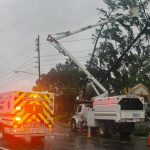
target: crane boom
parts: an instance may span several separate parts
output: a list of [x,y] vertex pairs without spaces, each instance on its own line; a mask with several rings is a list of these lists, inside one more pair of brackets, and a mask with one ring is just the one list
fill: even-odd
[[[88,80],[91,84],[94,90],[97,94],[99,96],[104,97],[108,95],[108,91],[97,81],[98,80],[94,78],[90,73],[77,59],[71,55],[69,51],[65,48],[54,38],[50,35],[49,34],[48,40],[57,50],[65,56],[68,56],[75,65],[86,74]],[[104,93],[100,94],[96,87],[96,86]]]
[[[91,84],[91,85],[98,96],[100,96],[104,97],[108,95],[108,91],[95,79],[85,67],[81,64],[70,54],[68,50],[63,47],[63,46],[57,41],[61,39],[75,34],[95,27],[100,25],[107,24],[109,22],[113,22],[122,18],[126,16],[134,17],[138,17],[139,11],[139,7],[135,6],[129,12],[129,13],[122,15],[124,14],[122,14],[118,16],[112,16],[110,17],[106,20],[97,22],[97,23],[83,27],[77,30],[72,31],[68,31],[57,34],[58,36],[54,38],[49,34],[47,38],[47,42],[48,40],[58,51],[64,55],[69,57],[74,63],[76,65],[86,74],[88,79]],[[143,5],[148,4],[150,0],[145,0],[143,3]],[[104,93],[100,94],[96,87],[96,86]]]
[[110,17],[106,20],[97,22],[97,23],[89,25],[73,31],[68,31],[56,34],[58,35],[60,36],[55,37],[55,40],[59,40],[64,38],[75,34],[89,29],[96,27],[103,24],[107,24],[109,22],[113,22],[126,16],[128,16],[133,17],[138,16],[138,7],[133,7],[132,10],[131,10],[126,14],[123,15],[123,14],[116,16],[112,16]]
[[[111,16],[106,20],[97,22],[97,23],[89,25],[73,31],[69,31],[69,30],[65,32],[59,33],[56,34],[60,36],[55,37],[56,40],[59,40],[69,36],[73,35],[77,33],[79,33],[83,31],[88,30],[88,29],[96,27],[100,25],[107,24],[109,22],[113,22],[127,16],[132,17],[138,17],[139,13],[139,6],[135,6],[129,10],[127,14],[122,14],[117,16],[113,15],[115,16]],[[142,2],[143,5],[148,4],[149,4],[150,0],[146,0]]]

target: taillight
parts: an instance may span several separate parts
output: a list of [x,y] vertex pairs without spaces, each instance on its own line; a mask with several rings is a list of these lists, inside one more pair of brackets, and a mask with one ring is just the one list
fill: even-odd
[[32,97],[37,98],[37,95],[36,94]]
[[16,108],[17,111],[20,111],[21,109],[20,105],[19,107],[18,105]]
[[22,119],[20,117],[16,117],[15,119],[16,121],[20,121]]

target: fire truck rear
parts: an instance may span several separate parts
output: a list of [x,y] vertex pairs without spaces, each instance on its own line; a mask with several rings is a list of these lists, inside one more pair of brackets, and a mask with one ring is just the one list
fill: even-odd
[[9,137],[24,137],[28,136],[32,138],[42,138],[48,135],[52,134],[52,131],[54,123],[54,94],[52,93],[38,92],[29,92],[15,91],[11,91],[13,92],[9,92],[1,94],[0,95],[0,121],[2,128],[2,137],[3,139],[7,139]]

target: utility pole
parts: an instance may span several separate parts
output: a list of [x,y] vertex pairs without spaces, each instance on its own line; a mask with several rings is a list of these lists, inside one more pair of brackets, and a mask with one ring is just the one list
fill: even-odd
[[38,69],[39,81],[40,79],[41,74],[40,63],[40,38],[38,34],[38,38],[36,40],[36,46],[37,46],[36,50],[38,53],[38,58],[37,56],[38,59],[38,63],[37,61],[38,65]]

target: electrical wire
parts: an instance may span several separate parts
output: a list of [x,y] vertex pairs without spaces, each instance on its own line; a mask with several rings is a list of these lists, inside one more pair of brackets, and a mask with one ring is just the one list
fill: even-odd
[[31,51],[28,53],[26,53],[26,55],[21,56],[18,58],[14,60],[9,62],[10,63],[5,64],[4,66],[6,69],[6,66],[11,67],[12,65],[16,65],[20,63],[18,62],[22,62],[32,58],[29,57],[32,57],[33,59],[33,54],[36,52]]
[[[84,39],[80,39],[70,40],[65,40],[60,42],[60,43],[64,43],[77,42],[82,41],[93,40],[90,38],[82,38]],[[43,42],[41,43],[39,44],[41,45],[49,45],[49,42]]]
[[[22,51],[9,59],[10,60],[5,63],[1,64],[1,69],[3,69],[3,65],[6,70],[7,68],[7,71],[3,71],[0,75],[1,76],[0,80],[3,81],[7,81],[9,80],[3,80],[8,78],[11,79],[13,79],[9,77],[14,76],[14,71],[17,69],[22,68],[28,70],[26,69],[30,69],[34,67],[30,65],[33,63],[32,62],[30,63],[26,63],[29,62],[31,60],[33,60],[33,58],[31,58],[35,52],[31,51],[32,50],[33,50],[32,46],[34,45],[32,44],[30,45]],[[64,41],[61,42],[72,42],[77,41],[90,40],[88,39],[78,39],[78,40]],[[86,51],[90,51],[90,48],[89,50],[85,50],[73,52],[71,53],[78,53]],[[89,56],[85,56],[83,57],[78,57],[80,58],[84,58]],[[13,70],[9,68],[13,68],[11,67],[14,66],[14,69]],[[58,54],[54,55],[53,56],[55,56],[60,55]],[[43,57],[47,57],[47,55],[45,56],[40,56]],[[8,72],[9,69],[12,70]],[[11,83],[9,81],[8,85]],[[18,77],[17,80],[20,80]],[[52,56],[53,55],[50,55],[48,56]],[[14,77],[13,80],[14,82]],[[52,59],[51,61],[53,61]],[[20,75],[19,77],[21,77]],[[17,58],[18,57],[20,58]]]
[[[3,72],[0,73],[0,77],[5,75],[4,74],[7,74],[7,72],[10,72],[10,69],[11,71],[14,71],[14,69],[16,69],[16,68],[25,67],[26,65],[25,64],[26,64],[26,62],[29,62],[29,58],[24,60],[24,61],[22,61],[22,63],[16,62],[11,64],[8,67],[5,67],[5,68],[0,68],[3,69]],[[30,62],[30,64],[32,63]],[[23,59],[22,60],[23,60]],[[5,71],[4,71],[5,70]]]
[[[59,63],[55,63],[42,65],[40,66],[45,67],[55,65],[61,63],[61,62],[57,62]],[[78,59],[79,61],[86,60],[88,59]],[[65,58],[63,62],[62,60],[62,62],[66,63],[64,62],[65,60]]]
[[[54,61],[55,61],[58,60],[56,61],[62,60],[66,60],[64,59],[60,59],[56,58],[58,59],[47,59],[41,60],[41,62]],[[81,56],[79,57],[75,57],[78,58],[89,58],[91,56]]]
[[[7,87],[10,86],[11,90],[12,88],[10,85],[13,85],[13,87],[20,87],[17,89],[13,89],[14,90],[21,90],[22,87],[21,86],[17,86],[17,84],[25,79],[28,79],[30,77],[31,80],[31,77],[34,77],[30,75],[26,75],[22,77],[20,76],[16,78],[18,79],[13,80],[13,84],[10,84],[11,82],[4,83],[2,82],[3,87]],[[21,78],[20,79],[20,77],[21,77]],[[33,80],[33,79],[32,78],[32,80]],[[35,80],[36,80],[36,79],[35,78]],[[5,81],[6,81],[6,80],[5,79]],[[12,80],[11,79],[11,81],[12,81]]]
[[32,45],[34,44],[31,45],[31,44],[26,48],[22,50],[24,51],[22,51],[19,53],[18,53],[9,59],[10,60],[0,65],[0,69],[3,65],[4,66],[10,65],[11,62],[11,65],[13,61],[16,61],[16,58],[21,55],[20,54],[22,55],[20,56],[25,56],[27,54],[27,50],[31,50],[31,46],[34,46]]
[[[12,67],[15,66],[15,68],[25,67],[27,62],[28,62],[32,59],[33,59],[33,52],[31,51],[28,52],[30,53],[27,53],[21,57],[18,58],[20,59],[13,59],[12,63],[11,61],[4,66],[4,68],[1,67],[1,69],[3,69],[7,70],[7,71],[3,71],[0,75],[1,77],[3,74],[7,74],[7,72],[9,69],[13,70],[10,68],[14,68]],[[29,63],[31,64],[27,63],[31,66],[32,62]],[[30,58],[31,56],[32,58]]]
[[[62,54],[60,54],[56,53],[58,54],[45,55],[40,56],[43,57],[47,57],[58,56],[62,56]],[[79,53],[87,51],[91,51],[93,49],[86,49],[88,50],[77,51],[69,52],[72,53]]]
[[[14,68],[14,70],[12,70],[9,72],[2,75],[1,74],[0,76],[1,76],[0,79],[1,80],[5,79],[6,78],[7,79],[10,74],[15,73],[15,71],[16,71],[20,68]],[[24,71],[29,71],[27,70],[32,69],[33,72],[33,68],[36,68],[33,66],[25,66],[23,67]],[[21,66],[21,68],[22,68],[22,67]]]

